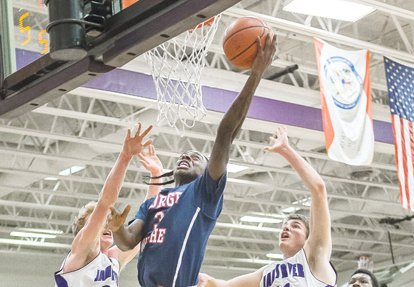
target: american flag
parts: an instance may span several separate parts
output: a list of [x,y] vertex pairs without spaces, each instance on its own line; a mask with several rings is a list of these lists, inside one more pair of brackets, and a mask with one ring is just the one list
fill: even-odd
[[384,57],[386,75],[391,115],[392,113],[392,122],[395,147],[395,157],[399,181],[400,193],[400,199],[403,206],[414,211],[414,130],[413,126],[414,118],[414,66],[397,62],[388,58]]

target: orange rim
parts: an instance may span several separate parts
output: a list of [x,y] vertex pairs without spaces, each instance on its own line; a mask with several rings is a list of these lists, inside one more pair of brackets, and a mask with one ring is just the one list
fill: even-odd
[[190,31],[198,29],[204,27],[202,26],[207,26],[212,24],[214,21],[216,16],[214,16],[210,18],[194,27],[195,28],[190,29]]
[[122,0],[122,9],[124,9],[134,4],[140,0]]

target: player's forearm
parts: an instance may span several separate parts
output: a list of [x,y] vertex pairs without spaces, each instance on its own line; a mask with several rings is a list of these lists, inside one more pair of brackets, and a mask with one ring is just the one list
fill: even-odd
[[212,151],[208,167],[210,176],[214,180],[218,180],[223,174],[229,159],[230,148],[233,141],[241,127],[245,119],[255,91],[260,81],[261,73],[252,73],[241,92],[224,115],[219,125],[215,142]]
[[120,270],[122,271],[125,266],[136,257],[140,250],[140,244],[138,244],[132,249],[127,251],[123,251],[119,253],[118,259],[120,263]]
[[256,72],[252,72],[245,84],[242,90],[223,117],[218,128],[217,134],[217,138],[225,137],[231,139],[228,141],[232,142],[240,129],[247,115],[248,110],[257,87],[260,82],[262,73]]
[[310,164],[304,159],[292,148],[292,147],[288,146],[279,152],[290,164],[294,168],[301,178],[307,187],[312,193],[321,195],[321,193],[325,192],[325,184],[322,178]]
[[212,278],[207,282],[209,283],[205,286],[208,287],[230,287],[229,282],[224,280]]
[[113,236],[115,244],[117,245],[119,249],[123,251],[127,251],[132,249],[141,241],[136,234],[134,234],[128,230],[129,229],[122,226],[115,232],[113,232]]
[[104,184],[102,193],[101,194],[101,199],[105,204],[109,206],[115,204],[120,190],[124,181],[125,175],[130,161],[132,157],[121,152],[119,155],[115,164],[111,170]]

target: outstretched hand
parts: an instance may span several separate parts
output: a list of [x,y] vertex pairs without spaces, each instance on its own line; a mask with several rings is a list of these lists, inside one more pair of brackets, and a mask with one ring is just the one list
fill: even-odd
[[124,225],[126,218],[131,208],[131,205],[128,204],[125,208],[122,213],[120,213],[113,207],[111,207],[111,214],[110,218],[108,222],[108,226],[111,231],[114,232],[118,231],[120,227]]
[[131,136],[131,131],[129,128],[125,138],[122,152],[126,154],[124,155],[130,156],[137,155],[142,152],[143,148],[148,146],[152,143],[152,139],[149,139],[144,142],[143,141],[145,137],[151,130],[153,126],[152,125],[147,128],[141,133],[141,123],[138,123],[138,126],[137,131],[134,136]]
[[261,45],[260,39],[261,38],[257,37],[256,42],[257,54],[252,66],[252,72],[255,72],[262,74],[271,63],[273,59],[273,57],[276,51],[276,35],[272,33],[268,33],[266,37],[266,42],[263,48]]
[[287,130],[286,127],[278,127],[278,128],[274,136],[269,137],[270,141],[270,146],[267,146],[263,149],[266,151],[275,152],[279,153],[284,149],[288,147],[289,145],[287,134]]
[[154,146],[151,143],[147,148],[147,152],[142,152],[138,154],[139,159],[140,157],[140,162],[144,167],[147,170],[151,173],[151,176],[157,176],[161,175],[163,170],[163,166],[161,162],[156,153]]

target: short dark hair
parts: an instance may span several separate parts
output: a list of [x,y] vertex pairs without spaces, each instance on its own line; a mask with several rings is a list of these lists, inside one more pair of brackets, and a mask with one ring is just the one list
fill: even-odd
[[207,163],[209,162],[209,158],[207,156],[200,152],[196,150],[188,150],[186,151],[182,154],[192,153],[196,153],[203,157],[206,161]]
[[283,225],[290,220],[299,220],[303,222],[306,228],[306,238],[308,238],[310,231],[309,218],[306,216],[301,214],[293,213],[285,217],[285,218],[282,225]]
[[379,283],[374,274],[368,270],[364,269],[357,269],[351,276],[351,277],[355,275],[356,274],[361,274],[359,273],[365,274],[369,276],[370,276],[372,284],[373,287],[380,287]]

